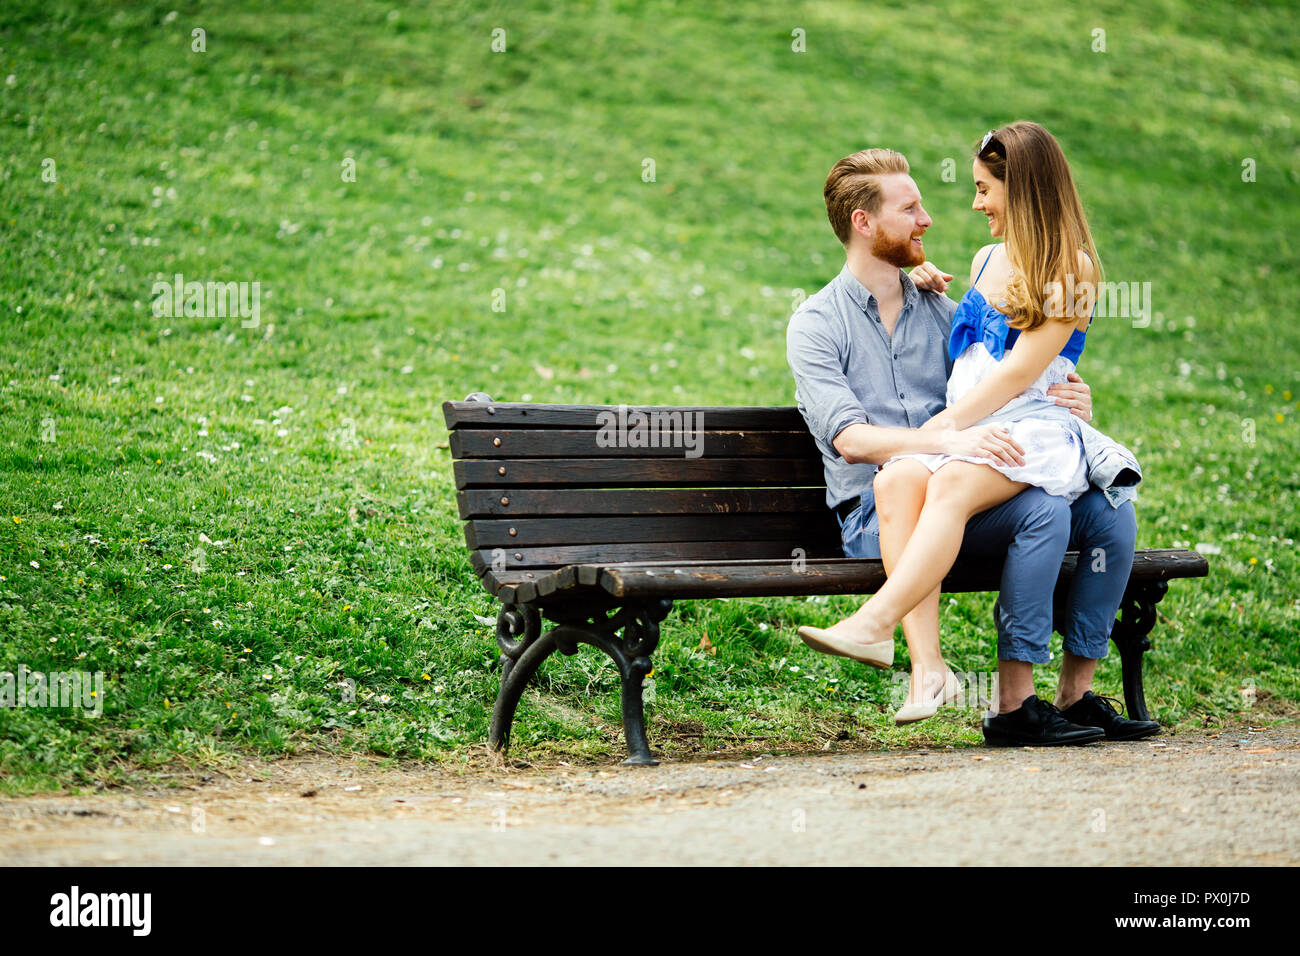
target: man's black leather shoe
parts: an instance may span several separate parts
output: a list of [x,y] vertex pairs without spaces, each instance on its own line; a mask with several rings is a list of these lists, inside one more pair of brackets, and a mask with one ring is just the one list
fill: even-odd
[[1131,741],[1159,734],[1161,725],[1154,721],[1142,721],[1125,718],[1115,707],[1120,702],[1112,698],[1097,696],[1088,690],[1081,699],[1061,713],[1063,718],[1077,725],[1101,728],[1108,740]]
[[983,718],[983,733],[987,746],[1052,746],[1085,744],[1105,737],[1102,728],[1080,726],[1065,719],[1053,705],[1030,695],[1016,711]]

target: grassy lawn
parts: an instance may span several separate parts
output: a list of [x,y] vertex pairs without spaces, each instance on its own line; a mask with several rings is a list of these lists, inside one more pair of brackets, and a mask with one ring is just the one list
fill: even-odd
[[[988,239],[984,218],[970,210],[969,147],[991,126],[1026,117],[1053,129],[1070,158],[1110,280],[1151,283],[1153,318],[1144,328],[1120,317],[1095,323],[1079,370],[1093,385],[1099,425],[1139,452],[1147,473],[1139,508],[1139,547],[1196,547],[1211,557],[1211,577],[1172,585],[1147,660],[1147,699],[1157,719],[1179,728],[1291,719],[1299,712],[1300,330],[1296,323],[1300,170],[1295,113],[1300,75],[1290,4],[1093,3],[1073,14],[1046,0],[989,15],[989,4],[817,2],[788,13],[757,3],[216,3],[186,5],[6,0],[0,29],[0,670],[104,672],[103,712],[0,707],[0,790],[106,786],[169,770],[314,749],[470,764],[481,752],[498,677],[494,602],[476,581],[464,544],[440,403],[481,389],[500,401],[792,405],[783,333],[793,303],[838,272],[843,255],[826,222],[820,188],[835,159],[871,144],[905,151],[934,222],[926,249],[964,287],[971,254]],[[651,742],[672,754],[807,747],[978,744],[976,712],[954,712],[902,731],[891,725],[890,675],[807,651],[793,634],[798,623],[828,623],[855,605],[839,598],[684,602],[665,623],[649,714]],[[552,659],[519,710],[511,753],[524,758],[616,760],[622,753],[615,670],[602,654]],[[259,319],[154,314],[155,281],[259,282]],[[959,669],[988,672],[995,664],[990,594],[945,598],[945,644]],[[1099,669],[1099,690],[1122,697],[1116,654]],[[1052,666],[1039,669],[1040,694],[1055,683]]]

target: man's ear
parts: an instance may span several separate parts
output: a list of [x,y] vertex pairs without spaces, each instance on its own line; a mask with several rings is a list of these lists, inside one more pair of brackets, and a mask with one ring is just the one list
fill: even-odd
[[864,209],[858,208],[851,213],[851,223],[855,231],[869,230],[871,224],[869,215]]

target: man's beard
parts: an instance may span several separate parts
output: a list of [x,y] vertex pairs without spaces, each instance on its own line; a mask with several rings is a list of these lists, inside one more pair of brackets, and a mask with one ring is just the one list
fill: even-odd
[[925,261],[924,250],[912,245],[910,234],[902,239],[893,239],[881,232],[876,234],[871,251],[875,257],[900,269],[904,269],[919,265]]

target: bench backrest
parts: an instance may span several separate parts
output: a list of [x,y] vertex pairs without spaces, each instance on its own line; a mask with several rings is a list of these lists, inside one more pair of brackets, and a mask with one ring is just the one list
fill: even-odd
[[564,405],[469,401],[444,403],[461,518],[467,520],[466,537],[477,572],[556,568],[571,564],[632,561],[813,558],[842,557],[838,527],[826,504],[821,456],[797,408]]

